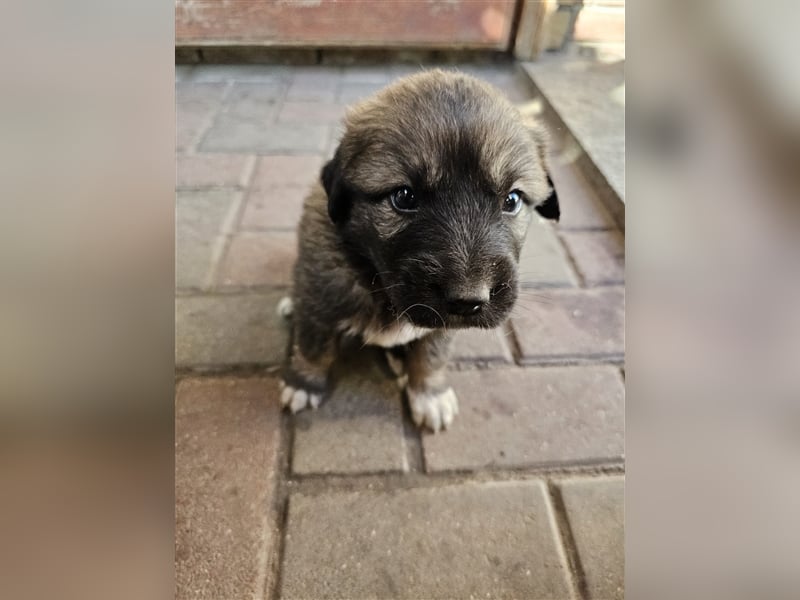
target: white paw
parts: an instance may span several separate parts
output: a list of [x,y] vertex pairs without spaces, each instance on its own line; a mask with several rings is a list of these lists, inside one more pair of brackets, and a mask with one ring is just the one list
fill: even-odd
[[310,406],[313,410],[319,406],[321,399],[321,394],[310,392],[303,389],[294,387],[281,382],[281,403],[284,407],[288,407],[292,413],[296,413]]
[[291,317],[293,313],[294,306],[293,305],[293,301],[291,297],[286,296],[281,299],[278,303],[276,309],[277,315],[284,319],[287,319]]
[[413,421],[419,426],[426,425],[435,432],[449,427],[458,413],[458,400],[452,388],[448,388],[440,393],[425,392],[421,393],[407,389]]

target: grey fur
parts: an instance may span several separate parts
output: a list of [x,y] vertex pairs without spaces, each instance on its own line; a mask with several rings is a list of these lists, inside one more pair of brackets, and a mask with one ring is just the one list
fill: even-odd
[[[305,202],[299,229],[299,251],[294,273],[293,298],[294,344],[285,379],[293,388],[324,389],[328,372],[344,338],[383,339],[395,331],[404,343],[391,351],[404,359],[410,398],[433,397],[447,389],[445,375],[451,330],[466,327],[496,327],[506,319],[517,297],[517,262],[532,213],[558,218],[558,203],[545,166],[545,140],[541,131],[525,125],[519,112],[493,88],[469,76],[441,71],[430,71],[402,79],[350,110],[346,120],[346,131],[333,159],[322,169],[321,184],[315,185]],[[420,205],[415,213],[409,215],[393,208],[387,197],[401,185],[411,188]],[[502,202],[512,189],[521,191],[527,202],[515,216],[502,212]],[[457,312],[465,302],[480,309],[475,315]],[[439,419],[426,423],[437,430]]]

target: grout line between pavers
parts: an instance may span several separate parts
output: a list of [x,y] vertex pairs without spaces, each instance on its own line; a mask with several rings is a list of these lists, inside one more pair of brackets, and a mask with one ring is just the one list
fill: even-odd
[[558,486],[548,479],[546,483],[549,503],[553,513],[556,530],[557,541],[565,559],[570,582],[572,586],[574,596],[581,600],[589,600],[588,588],[584,571],[581,563],[565,506]]
[[264,591],[264,600],[279,597],[282,580],[288,522],[290,488],[292,454],[294,443],[294,432],[293,421],[287,413],[281,411],[281,425],[280,429],[281,439],[279,451],[281,452],[276,477],[276,486],[274,504],[275,530],[277,534],[273,549],[270,567],[271,578],[265,582]]
[[403,490],[436,488],[471,483],[494,483],[516,481],[539,480],[543,478],[553,478],[557,480],[578,477],[603,477],[624,475],[624,461],[620,458],[615,460],[609,459],[597,459],[597,461],[576,461],[572,463],[554,463],[537,466],[513,468],[484,468],[469,470],[404,473],[397,471],[387,471],[374,473],[322,473],[294,474],[291,478],[292,491],[314,496],[334,492],[381,492]]
[[513,364],[517,366],[522,366],[522,355],[521,347],[517,338],[510,318],[503,323],[503,333],[511,353]]
[[402,394],[401,415],[403,434],[403,443],[405,455],[404,459],[407,466],[407,473],[424,473],[426,468],[425,462],[424,451],[420,429],[412,421],[410,409],[405,389]]
[[[569,360],[557,360],[540,362],[506,363],[501,364],[485,365],[480,362],[462,362],[451,364],[449,372],[457,372],[469,370],[491,370],[497,372],[516,370],[534,371],[538,369],[549,368],[590,367],[613,367],[622,368],[625,360],[621,357],[600,357],[598,358],[581,358]],[[224,375],[239,376],[248,376],[271,375],[278,371],[282,363],[277,362],[253,363],[213,364],[205,364],[183,365],[176,367],[175,372],[178,377],[199,376],[220,376]]]
[[568,244],[567,244],[560,231],[555,231],[555,236],[565,254],[569,266],[575,275],[578,282],[578,288],[583,289],[587,288],[586,278],[579,266]]
[[[176,297],[201,297],[257,295],[267,294],[276,291],[284,291],[291,288],[291,282],[281,283],[233,284],[220,286],[212,289],[204,287],[188,286],[176,288],[175,293]],[[624,289],[624,282],[608,282],[606,283],[598,283],[585,290]],[[267,231],[243,230],[238,233],[256,236],[263,233],[295,233],[295,229],[273,229]],[[543,290],[578,290],[584,288],[566,287],[562,288],[526,287],[522,291]],[[615,360],[617,355],[613,354],[590,355],[575,355],[579,358],[585,357],[590,359],[610,357]],[[484,362],[493,362],[497,364],[507,364],[499,359],[485,359]],[[573,360],[571,355],[564,359],[556,356],[553,360],[557,363],[563,360]],[[462,360],[457,362],[482,362],[477,360]],[[507,335],[505,339],[510,339]]]
[[236,193],[227,214],[217,235],[212,248],[209,270],[206,279],[202,288],[204,291],[215,288],[221,267],[226,257],[235,228],[235,223],[238,222],[239,216],[244,209],[244,192],[241,191]]
[[214,246],[212,252],[208,278],[204,287],[205,291],[219,287],[218,280],[222,265],[227,256],[233,236],[237,233],[246,207],[246,197],[255,177],[257,162],[257,156],[251,155],[245,166],[243,179],[245,183],[242,190],[237,192],[227,215],[222,224],[221,230],[218,236],[219,240]]
[[203,142],[216,121],[220,113],[223,109],[233,88],[233,81],[227,81],[224,88],[218,105],[209,115],[193,140],[187,155],[196,155]]

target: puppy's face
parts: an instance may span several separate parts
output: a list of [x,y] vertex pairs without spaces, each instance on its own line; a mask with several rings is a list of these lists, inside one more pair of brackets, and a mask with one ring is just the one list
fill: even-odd
[[470,77],[436,70],[401,80],[359,106],[348,115],[346,131],[335,156],[323,169],[322,179],[328,196],[329,214],[338,227],[344,247],[387,298],[395,316],[403,316],[416,325],[427,327],[495,327],[509,314],[517,295],[517,260],[534,210],[549,218],[559,218],[558,202],[545,168],[543,139],[522,124],[520,114],[492,88]]

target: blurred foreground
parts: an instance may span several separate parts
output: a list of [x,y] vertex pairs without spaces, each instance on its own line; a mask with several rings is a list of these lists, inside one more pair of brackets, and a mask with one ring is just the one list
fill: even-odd
[[[633,199],[627,217],[627,360],[626,580],[633,597],[735,598],[794,597],[800,584],[798,397],[798,145],[797,5],[793,2],[632,2],[627,14],[628,198]],[[44,5],[17,7],[5,18],[3,99],[1,252],[0,349],[3,404],[0,593],[4,597],[118,598],[172,596],[172,406],[174,135],[172,5],[118,4],[92,18],[80,3],[67,12]]]

